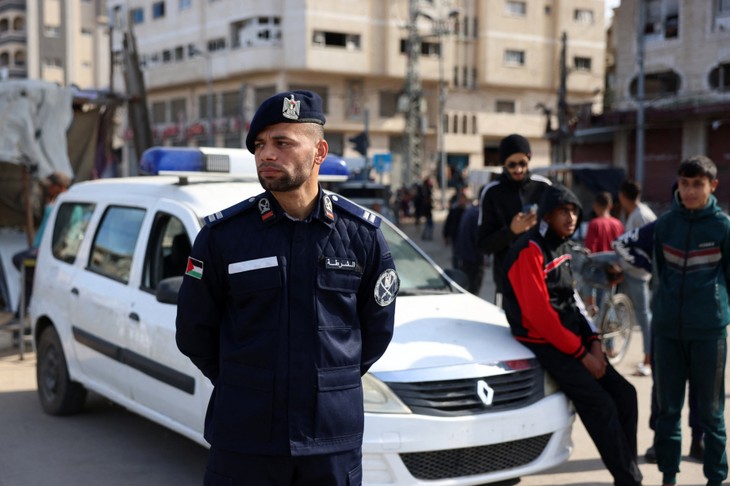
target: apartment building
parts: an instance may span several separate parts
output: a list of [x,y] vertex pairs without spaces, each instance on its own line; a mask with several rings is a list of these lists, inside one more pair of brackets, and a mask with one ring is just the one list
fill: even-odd
[[106,9],[104,0],[0,0],[0,79],[41,79],[65,85],[75,85],[82,89],[95,89],[108,88],[110,83],[109,70],[110,53]]
[[[367,128],[370,139],[369,156],[391,152],[394,170],[384,178],[400,185],[398,166],[407,143],[404,93],[408,93],[409,26],[416,24],[421,54],[417,59],[423,151],[422,172],[436,175],[439,162],[439,128],[443,128],[443,146],[451,179],[466,170],[496,164],[498,140],[513,132],[520,132],[532,141],[535,165],[550,163],[550,144],[545,138],[546,116],[555,117],[561,78],[561,35],[567,35],[565,98],[568,102],[600,105],[604,74],[605,39],[604,0],[421,0],[415,20],[409,13],[409,0],[108,0],[114,33],[113,50],[120,51],[123,32],[133,28],[143,69],[155,143],[169,145],[209,145],[240,147],[247,123],[259,103],[277,91],[303,88],[315,90],[323,96],[327,119],[326,132],[331,152],[349,156],[356,155],[348,139]],[[439,103],[440,79],[446,84],[443,110]]]
[[[644,0],[645,12],[640,16],[639,2],[623,1],[615,11],[611,50],[616,63],[610,70],[611,104],[603,115],[584,124],[576,131],[577,141],[572,150],[574,161],[598,162],[624,167],[632,178],[637,176],[637,111],[641,108],[638,92],[640,41],[644,44],[644,94],[643,98],[644,124],[643,180],[645,199],[655,202],[667,202],[678,165],[684,157],[696,154],[706,154],[718,165],[720,181],[730,180],[730,0]],[[727,207],[730,202],[730,184],[721,183],[716,193],[721,204]]]

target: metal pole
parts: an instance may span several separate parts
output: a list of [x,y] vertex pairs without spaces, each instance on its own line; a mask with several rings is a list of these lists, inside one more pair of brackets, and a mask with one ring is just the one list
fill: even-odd
[[643,186],[644,178],[644,148],[645,124],[644,101],[645,90],[644,81],[644,65],[645,43],[644,28],[646,12],[645,1],[639,0],[638,5],[639,10],[637,32],[637,58],[638,68],[637,91],[636,140],[636,180],[640,186]]
[[444,124],[446,93],[446,85],[444,77],[444,55],[443,30],[441,25],[439,25],[438,35],[439,37],[439,116],[438,127],[438,149],[440,157],[441,193],[441,205],[442,209],[446,209],[446,194],[448,186],[446,177],[447,169],[446,171],[447,159],[446,161]]
[[419,63],[421,52],[421,39],[417,30],[418,0],[409,0],[409,14],[407,56],[406,90],[408,103],[406,125],[407,142],[406,147],[404,170],[404,183],[409,184],[420,178],[421,146],[421,84],[419,68]]
[[208,146],[213,147],[215,146],[215,139],[213,113],[213,104],[212,81],[212,70],[210,52],[204,54],[206,60],[207,82],[207,90],[206,107],[208,122]]

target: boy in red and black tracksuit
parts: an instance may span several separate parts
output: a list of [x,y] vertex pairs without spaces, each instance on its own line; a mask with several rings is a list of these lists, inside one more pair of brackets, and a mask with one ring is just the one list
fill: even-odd
[[640,485],[643,478],[637,464],[637,451],[636,438],[638,411],[636,391],[608,362],[602,350],[599,339],[582,310],[582,304],[575,293],[571,268],[570,237],[576,229],[582,209],[576,196],[563,186],[554,185],[546,188],[539,205],[538,224],[518,239],[508,253],[505,262],[504,309],[515,338],[532,350],[543,367],[556,381],[564,393],[572,400],[579,415],[596,446],[604,463],[613,476],[615,485]]

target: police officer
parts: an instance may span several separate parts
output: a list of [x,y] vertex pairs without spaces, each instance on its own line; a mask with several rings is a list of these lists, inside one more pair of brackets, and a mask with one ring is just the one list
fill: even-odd
[[392,336],[396,295],[399,284],[391,254],[380,230],[378,218],[341,197],[324,193],[318,182],[318,170],[327,153],[321,98],[313,92],[296,90],[275,95],[262,102],[252,121],[245,145],[255,156],[258,176],[265,192],[209,217],[194,244],[179,296],[176,339],[179,347],[215,386],[206,416],[205,439],[211,444],[204,484],[307,485],[361,485],[361,451],[364,417],[361,377],[384,352]]

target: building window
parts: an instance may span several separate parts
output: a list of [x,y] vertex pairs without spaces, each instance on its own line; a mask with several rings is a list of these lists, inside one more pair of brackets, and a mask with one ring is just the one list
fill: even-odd
[[709,84],[712,89],[725,92],[730,90],[730,63],[725,63],[719,65],[712,70],[709,75]]
[[87,28],[82,28],[81,31],[81,35],[86,36],[92,36],[93,34],[92,30]]
[[144,12],[143,8],[133,8],[131,11],[132,24],[140,24],[144,22]]
[[513,50],[507,49],[504,54],[504,63],[509,66],[525,66],[525,52],[520,50]]
[[398,112],[398,107],[399,93],[391,91],[379,91],[379,116],[383,118],[389,118],[395,116]]
[[514,100],[497,100],[495,108],[497,113],[507,113],[514,114],[516,111],[516,104]]
[[167,106],[166,102],[162,101],[152,103],[151,112],[152,110],[152,120],[153,124],[159,124],[167,122]]
[[255,46],[260,45],[278,45],[281,41],[282,34],[280,25],[281,21],[280,17],[256,17],[237,22],[231,25],[232,37],[231,44],[234,48]]
[[152,4],[152,18],[155,19],[161,18],[165,16],[165,3],[163,2],[157,2]]
[[15,66],[19,67],[23,67],[26,66],[26,55],[24,51],[16,51],[14,58],[14,62]]
[[213,39],[208,41],[207,46],[208,52],[213,52],[223,50],[226,48],[226,42],[225,38],[216,38],[218,39]]
[[187,120],[186,109],[187,104],[185,98],[176,98],[171,100],[170,107],[170,111],[171,121],[175,123],[185,124]]
[[339,33],[337,32],[315,31],[314,30],[312,43],[317,46],[332,47],[338,47],[345,48],[349,50],[360,50],[360,34]]
[[183,46],[177,46],[174,50],[174,56],[176,61],[179,61],[184,59],[184,50]]
[[575,9],[573,17],[575,23],[586,25],[593,25],[594,21],[594,14],[592,10],[588,9]]
[[192,4],[192,0],[179,0],[178,7],[180,11],[186,10],[191,8]]
[[276,86],[263,86],[261,87],[256,87],[254,90],[254,106],[259,106],[268,98],[276,94]]
[[163,50],[162,53],[162,61],[163,63],[167,63],[171,62],[172,58],[172,52],[169,50]]
[[[660,98],[675,95],[679,92],[681,85],[681,78],[675,71],[665,71],[663,72],[647,74],[645,77],[645,87],[644,85],[645,98],[650,99]],[[637,97],[637,80],[635,77],[631,83],[630,90],[632,97]]]
[[[439,57],[441,50],[441,45],[439,42],[423,41],[421,43],[421,56]],[[401,39],[400,44],[400,51],[402,55],[407,53],[408,39]]]
[[576,71],[590,72],[592,67],[592,59],[588,57],[580,57],[576,56],[574,59],[574,67]]
[[223,117],[233,117],[241,115],[242,108],[241,103],[241,91],[230,91],[222,94],[222,113]]
[[198,96],[198,111],[200,119],[215,118],[217,115],[217,94],[212,92],[210,98],[211,100],[211,112],[209,116],[208,111],[208,93]]
[[644,34],[650,39],[673,38],[678,37],[679,29],[679,6],[677,0],[672,1],[654,0],[646,0],[645,7],[645,15]]
[[44,36],[52,38],[56,38],[60,36],[60,26],[54,25],[45,25],[44,28]]
[[526,12],[527,8],[526,2],[522,1],[507,1],[505,5],[507,14],[514,16],[526,16]]

